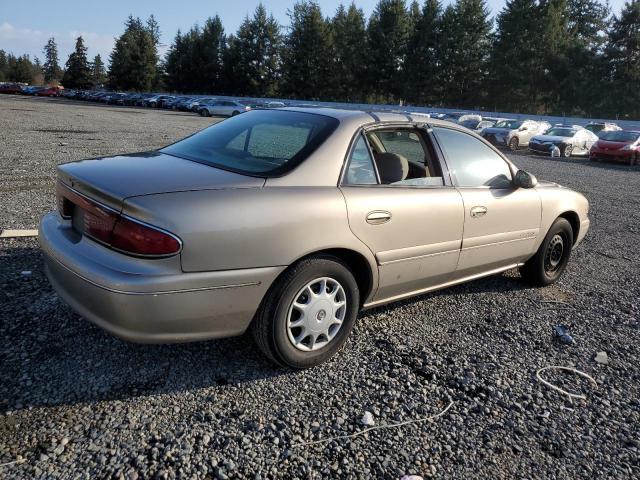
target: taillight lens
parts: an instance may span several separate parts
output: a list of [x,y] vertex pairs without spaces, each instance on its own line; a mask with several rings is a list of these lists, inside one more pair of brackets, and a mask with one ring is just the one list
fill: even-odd
[[142,224],[121,216],[116,223],[112,233],[110,244],[113,248],[138,255],[163,256],[178,253],[181,247],[179,242],[174,236],[149,226]]
[[[57,186],[57,196],[59,212],[63,218],[73,218],[74,222],[82,220],[82,226],[75,226],[80,232],[110,247],[126,253],[139,256],[162,257],[170,256],[179,253],[181,246],[180,240],[172,234],[146,224],[131,219],[114,210],[104,207],[70,189],[59,182]],[[80,215],[74,216],[74,211],[77,208],[81,209]]]

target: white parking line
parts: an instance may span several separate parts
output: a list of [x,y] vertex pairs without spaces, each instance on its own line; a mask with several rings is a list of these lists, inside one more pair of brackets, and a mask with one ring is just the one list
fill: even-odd
[[11,230],[7,229],[0,232],[0,238],[6,238],[29,237],[38,237],[38,230],[23,230],[15,229]]

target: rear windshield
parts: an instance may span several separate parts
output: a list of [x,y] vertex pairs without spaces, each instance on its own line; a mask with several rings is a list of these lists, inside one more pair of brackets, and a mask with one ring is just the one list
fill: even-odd
[[640,136],[640,132],[618,131],[609,131],[601,134],[600,139],[607,141],[620,142],[635,142]]
[[255,110],[229,118],[161,150],[162,152],[212,166],[240,173],[257,176],[274,176],[284,174],[306,159],[338,126],[338,120],[327,116],[300,112],[276,110]]

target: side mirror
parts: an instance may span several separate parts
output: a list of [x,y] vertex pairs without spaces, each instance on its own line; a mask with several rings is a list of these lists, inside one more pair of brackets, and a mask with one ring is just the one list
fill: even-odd
[[518,170],[515,175],[514,180],[514,184],[518,187],[527,189],[535,187],[537,184],[537,180],[535,176],[523,170]]

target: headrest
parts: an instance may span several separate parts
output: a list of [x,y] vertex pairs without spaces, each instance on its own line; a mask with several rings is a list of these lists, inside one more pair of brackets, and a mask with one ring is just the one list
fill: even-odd
[[408,160],[401,155],[389,152],[382,153],[375,153],[374,155],[382,183],[387,184],[393,183],[404,180],[407,176],[409,172]]

